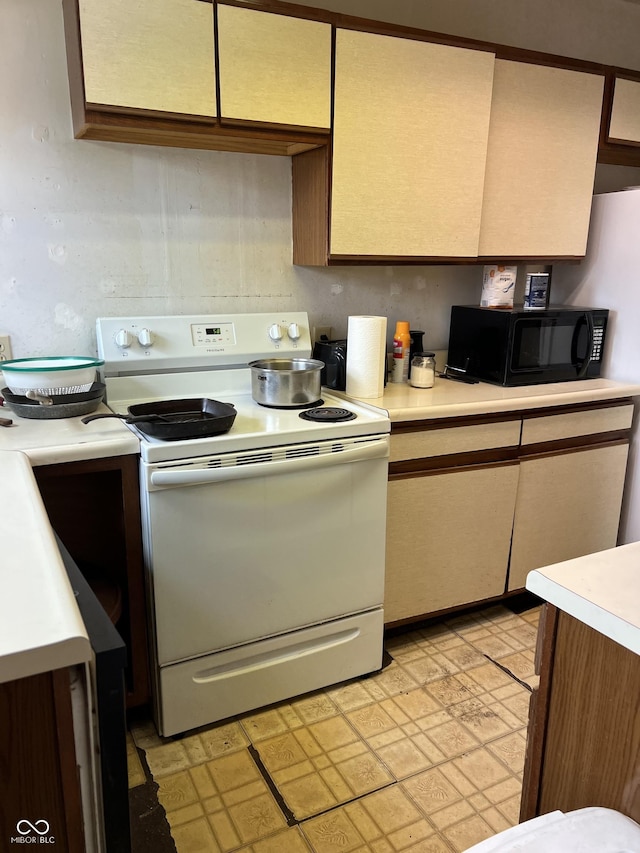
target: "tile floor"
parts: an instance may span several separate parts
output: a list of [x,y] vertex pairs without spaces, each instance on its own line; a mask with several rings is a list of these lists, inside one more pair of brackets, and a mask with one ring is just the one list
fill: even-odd
[[152,722],[133,724],[129,747],[134,853],[174,851],[178,853],[399,853],[454,853],[518,822],[530,690],[535,683],[534,654],[539,607],[518,612],[501,605],[424,626],[386,639],[387,665],[379,672],[175,738],[159,739]]

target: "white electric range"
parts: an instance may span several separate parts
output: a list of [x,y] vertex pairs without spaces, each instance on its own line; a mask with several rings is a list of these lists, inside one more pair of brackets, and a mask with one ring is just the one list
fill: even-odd
[[306,410],[266,408],[252,400],[250,360],[311,356],[308,317],[303,311],[286,313],[117,318],[100,318],[97,323],[98,352],[103,359],[108,406],[125,415],[129,406],[162,400],[207,398],[234,405],[237,415],[228,433],[201,438],[161,441],[132,426],[141,443],[141,493],[146,574],[153,643],[153,686],[156,722],[161,735],[171,735],[378,669],[382,661],[386,496],[390,420],[381,410],[325,394],[313,408],[335,408],[347,420],[312,422],[299,416]]

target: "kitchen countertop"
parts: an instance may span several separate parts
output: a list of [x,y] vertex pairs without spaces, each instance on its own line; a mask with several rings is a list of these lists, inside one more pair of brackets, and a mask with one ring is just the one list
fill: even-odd
[[[14,420],[12,426],[0,429],[0,451],[11,450],[24,452],[34,466],[139,453],[139,441],[123,422],[114,418],[101,420],[84,425],[79,417],[56,419],[28,419],[16,416],[7,406],[0,409],[0,415]],[[106,413],[110,411],[105,404],[101,404],[95,413]]]
[[[0,683],[89,660],[92,654],[89,640],[32,470],[35,466],[139,453],[139,439],[118,419],[107,419],[86,425],[78,418],[50,419],[24,419],[3,407],[0,414],[13,420],[13,426],[0,428],[0,482],[4,485],[5,501],[0,512],[0,539],[3,553],[0,565]],[[102,404],[95,412],[109,412],[108,408]]]
[[92,655],[89,638],[83,622],[27,456],[17,451],[0,451],[0,480],[5,486],[5,499],[0,516],[0,540],[2,544],[0,612],[0,683],[87,661]]
[[507,388],[482,382],[471,384],[441,378],[437,378],[432,389],[416,389],[405,383],[401,384],[388,383],[381,397],[359,401],[387,411],[392,422],[468,416],[476,414],[487,414],[583,403],[627,397],[640,396],[640,384],[623,383],[605,379],[596,379]]
[[527,575],[526,588],[543,599],[629,650],[640,655],[640,541],[534,570]]

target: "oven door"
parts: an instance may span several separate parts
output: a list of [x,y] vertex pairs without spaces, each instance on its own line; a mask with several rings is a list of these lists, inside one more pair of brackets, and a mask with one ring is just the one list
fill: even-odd
[[169,463],[143,464],[142,487],[145,547],[158,665],[163,666],[383,606],[388,435],[362,438],[304,444]]

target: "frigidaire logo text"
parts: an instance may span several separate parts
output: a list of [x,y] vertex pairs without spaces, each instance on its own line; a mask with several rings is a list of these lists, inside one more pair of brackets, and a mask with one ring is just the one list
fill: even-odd
[[50,828],[48,821],[41,819],[32,822],[26,819],[22,819],[17,822],[16,827],[17,836],[11,838],[11,844],[55,844],[55,837],[49,834]]

